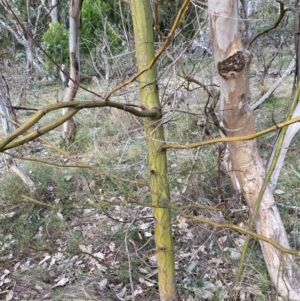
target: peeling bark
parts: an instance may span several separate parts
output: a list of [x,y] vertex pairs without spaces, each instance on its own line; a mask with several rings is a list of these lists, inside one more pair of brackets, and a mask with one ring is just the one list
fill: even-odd
[[[249,52],[244,49],[241,39],[238,21],[238,2],[234,0],[208,0],[210,16],[211,41],[213,46],[215,63],[219,73],[220,89],[220,103],[222,119],[228,137],[237,137],[254,133],[255,129],[253,113],[249,105],[249,93],[248,72],[251,56]],[[229,143],[229,151],[232,168],[230,172],[235,174],[247,203],[249,207],[253,210],[265,176],[265,171],[257,149],[256,140]],[[264,242],[260,242],[269,274],[272,281],[281,295],[292,300],[300,300],[300,288],[299,277],[293,256],[281,254],[272,246]],[[255,225],[258,233],[272,239],[289,249],[287,236],[272,193],[269,187],[265,191],[259,210]]]

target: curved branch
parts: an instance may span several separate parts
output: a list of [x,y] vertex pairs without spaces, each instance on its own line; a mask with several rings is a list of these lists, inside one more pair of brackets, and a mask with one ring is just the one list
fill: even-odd
[[161,149],[187,149],[201,147],[207,145],[214,144],[222,142],[233,142],[247,140],[252,140],[258,137],[262,136],[271,132],[287,126],[294,123],[299,122],[300,122],[300,116],[298,116],[298,117],[290,119],[272,126],[268,128],[253,134],[237,137],[225,137],[214,139],[207,140],[184,145],[176,144],[174,143],[161,145]]
[[278,3],[279,3],[280,8],[279,15],[277,20],[274,24],[274,25],[264,30],[253,37],[250,41],[246,47],[248,50],[250,47],[256,39],[274,29],[279,25],[283,18],[286,12],[291,10],[290,8],[284,9],[284,2],[280,0],[274,0]]
[[300,251],[294,250],[287,248],[283,247],[270,238],[268,238],[262,235],[256,233],[248,229],[232,224],[224,224],[218,223],[208,219],[197,216],[192,215],[188,215],[182,212],[180,214],[184,217],[188,219],[192,219],[199,222],[203,223],[208,224],[216,228],[227,229],[231,229],[241,233],[246,234],[259,240],[266,242],[270,244],[282,253],[293,255],[300,257]]
[[[150,117],[154,118],[159,116],[161,114],[159,110],[146,110],[142,111],[135,108],[140,108],[138,107],[134,108],[133,105],[120,103],[111,101],[91,101],[87,102],[79,101],[70,101],[72,102],[67,102],[51,104],[39,110],[17,129],[10,134],[6,136],[2,139],[0,139],[0,151],[2,151],[18,146],[34,139],[56,128],[76,114],[79,110],[87,108],[104,107],[113,107],[130,113],[136,116],[141,117]],[[50,112],[57,110],[63,108],[70,108],[71,110],[66,113],[52,122],[19,139],[14,140],[19,136],[24,133],[34,125],[45,115]]]

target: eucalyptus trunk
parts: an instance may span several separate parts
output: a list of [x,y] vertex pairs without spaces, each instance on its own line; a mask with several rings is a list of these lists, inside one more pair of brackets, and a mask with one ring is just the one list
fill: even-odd
[[51,11],[50,15],[53,23],[53,21],[59,22],[58,21],[58,0],[49,0],[49,4]]
[[[178,300],[175,282],[175,263],[171,221],[169,203],[170,205],[170,195],[167,174],[167,162],[166,151],[159,148],[165,142],[164,131],[160,114],[160,118],[146,118],[144,122],[148,152],[148,159],[150,178],[150,188],[155,226],[155,241],[157,254],[158,276],[160,300],[165,301],[173,301]],[[133,24],[137,63],[139,71],[146,67],[152,60],[154,56],[153,21],[150,0],[130,0]],[[150,110],[161,110],[159,100],[157,80],[157,68],[155,64],[152,67],[140,75],[139,80],[140,89],[141,107]]]
[[[237,137],[255,133],[253,113],[249,105],[249,94],[248,71],[250,60],[250,53],[244,49],[241,41],[238,11],[238,0],[208,0],[208,8],[210,15],[211,40],[213,48],[215,64],[219,73],[220,91],[220,106],[223,124],[228,137]],[[257,149],[256,140],[240,141],[229,143],[229,151],[232,168],[231,172],[235,175],[236,179],[248,205],[253,211],[260,191],[264,181],[265,171]],[[268,243],[260,242],[268,271],[271,279],[280,294],[290,300],[300,300],[300,288],[296,265],[292,256],[281,253]],[[289,248],[287,236],[271,190],[268,186],[264,193],[255,222],[256,231],[260,234],[273,240],[285,247]]]
[[[79,45],[80,21],[80,17],[82,4],[83,0],[71,0],[70,2],[69,21],[70,25],[69,34],[70,32],[69,39],[70,65],[69,83],[65,89],[63,97],[63,101],[73,101],[75,98],[79,87],[80,75],[80,66],[79,49]],[[63,124],[63,132],[62,134],[64,139],[73,140],[76,134],[76,126],[73,117]],[[63,114],[66,113],[69,109],[63,109]]]

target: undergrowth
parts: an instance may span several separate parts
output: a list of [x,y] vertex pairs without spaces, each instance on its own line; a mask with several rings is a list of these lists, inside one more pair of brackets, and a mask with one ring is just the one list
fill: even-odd
[[[67,143],[60,138],[60,129],[56,130],[46,136],[61,152],[42,142],[37,140],[19,150],[22,155],[36,161],[21,161],[22,166],[33,176],[37,183],[34,193],[30,192],[18,177],[3,168],[0,180],[0,261],[0,275],[6,270],[11,274],[2,277],[17,284],[13,292],[21,300],[40,300],[48,294],[52,300],[115,300],[131,294],[135,290],[139,290],[138,300],[158,300],[152,210],[148,182],[147,153],[142,121],[131,117],[126,113],[108,109],[82,110],[74,119],[79,127],[75,141]],[[230,222],[242,226],[247,226],[249,214],[241,196],[233,190],[230,180],[220,162],[218,146],[213,145],[196,150],[168,151],[169,184],[171,190],[173,233],[175,243],[177,282],[180,294],[186,300],[198,300],[203,295],[208,300],[228,300],[242,296],[247,300],[276,300],[276,291],[272,288],[258,242],[253,242],[249,248],[244,276],[240,286],[234,288],[233,284],[244,236],[227,230],[217,230],[208,225],[185,219],[178,214],[181,206],[194,205],[186,213],[211,219],[216,222]],[[183,144],[219,136],[219,130],[209,121],[207,134],[199,121],[204,116],[203,109],[206,102],[205,92],[197,90],[173,108],[164,107],[166,140]],[[297,136],[292,144],[277,188],[284,192],[276,195],[277,201],[298,206],[300,163],[297,154],[300,140]],[[257,130],[262,129],[282,120],[286,111],[290,83],[286,82],[255,114]],[[281,207],[281,213],[293,247],[299,247],[298,235],[299,221],[296,213]],[[271,138],[259,138],[260,153],[266,158],[271,147]],[[42,93],[47,101],[52,102],[50,89],[46,87],[37,87],[37,93]],[[208,210],[225,202],[229,216],[218,210]],[[81,91],[77,100],[91,100],[91,96]],[[88,86],[99,94],[108,87]],[[176,111],[196,112],[200,115],[180,114]],[[80,168],[78,161],[87,164],[91,168]],[[38,162],[40,160],[50,161],[48,165]],[[46,118],[52,118],[59,115],[55,113]],[[135,100],[136,94],[132,92],[131,97]],[[75,160],[65,157],[64,152]]]

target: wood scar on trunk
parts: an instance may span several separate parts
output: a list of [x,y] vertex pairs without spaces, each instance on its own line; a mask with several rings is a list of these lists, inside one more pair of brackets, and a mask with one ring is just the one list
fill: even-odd
[[244,55],[242,51],[238,51],[226,59],[218,63],[217,66],[218,71],[221,76],[227,79],[232,78],[237,78],[239,73],[245,68],[246,64],[245,56]]

